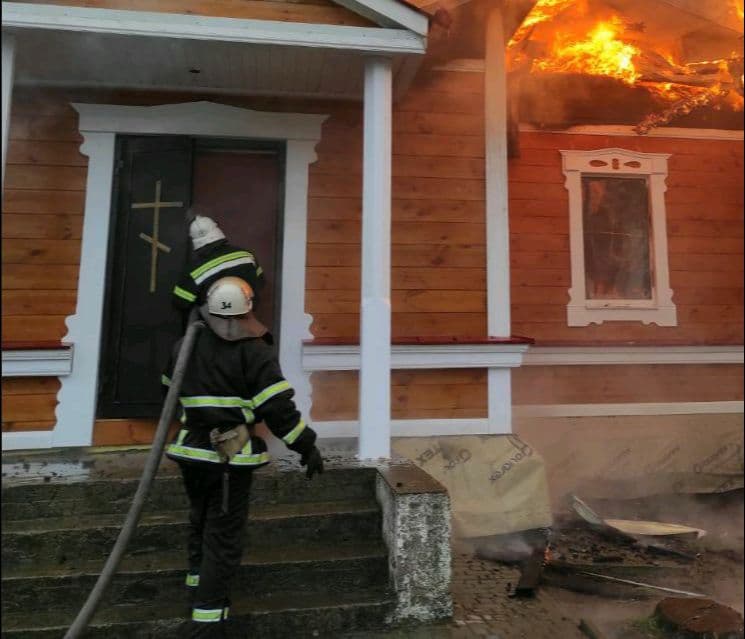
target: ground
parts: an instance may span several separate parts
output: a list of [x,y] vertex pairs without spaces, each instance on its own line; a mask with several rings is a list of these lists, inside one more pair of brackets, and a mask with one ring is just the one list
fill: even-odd
[[[509,597],[521,574],[516,565],[476,557],[456,542],[453,554],[453,583],[454,616],[452,622],[401,629],[380,633],[354,633],[344,639],[463,639],[477,637],[496,639],[587,639],[579,628],[580,620],[588,620],[608,639],[663,639],[667,636],[648,620],[658,602],[672,594],[593,580],[572,584],[595,592],[577,592],[566,588],[550,569],[544,572],[544,581],[533,599]],[[708,531],[703,539],[668,542],[669,546],[696,557],[692,559],[636,549],[618,541],[608,539],[568,516],[559,517],[552,533],[550,562],[563,561],[597,566],[597,572],[611,572],[602,565],[623,564],[623,578],[704,594],[743,613],[743,491],[735,491],[726,495],[693,497],[669,496],[637,501],[600,504],[604,517],[650,519],[656,514],[660,520],[697,526]],[[601,588],[604,595],[595,594]]]

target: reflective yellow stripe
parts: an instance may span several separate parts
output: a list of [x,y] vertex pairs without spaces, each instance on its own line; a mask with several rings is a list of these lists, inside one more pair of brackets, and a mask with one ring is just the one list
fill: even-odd
[[273,397],[281,393],[292,389],[291,385],[285,379],[266,388],[258,394],[250,401],[253,408],[257,408],[258,407]]
[[161,377],[161,383],[166,386],[170,386],[171,384],[171,379],[167,376],[164,373]]
[[204,609],[194,608],[192,614],[192,619],[198,622],[209,623],[218,622],[227,617],[228,615],[228,608],[208,609]]
[[166,452],[174,456],[186,459],[200,460],[215,463],[222,463],[216,452],[209,450],[175,444],[172,444],[167,447]]
[[246,424],[252,424],[255,420],[255,416],[251,409],[247,408],[243,408],[242,410],[243,414]]
[[284,442],[288,445],[293,444],[306,427],[306,425],[302,419],[301,419],[293,430],[291,431],[282,438]]
[[185,584],[189,587],[196,587],[199,585],[200,577],[198,574],[187,574]]
[[196,299],[196,295],[176,285],[173,290],[173,294],[189,302],[194,302]]
[[257,276],[261,276],[263,273],[263,268],[259,266],[258,266],[256,270],[256,274]]
[[240,453],[236,454],[230,461],[230,465],[245,466],[250,466],[268,463],[270,460],[270,455],[266,452],[250,455],[244,455]]
[[[210,450],[174,444],[170,444],[165,451],[170,455],[176,457],[189,460],[202,461],[213,463],[223,463],[217,453]],[[263,452],[256,454],[247,454],[239,453],[230,461],[230,465],[243,466],[251,466],[264,464],[269,462],[271,458],[267,452]]]
[[248,263],[255,264],[255,258],[250,252],[244,251],[237,251],[213,259],[193,270],[190,274],[195,283],[197,284],[206,279],[212,274],[211,271],[218,272],[227,268],[226,263],[231,262],[236,262],[237,264]]
[[182,445],[185,438],[188,433],[188,429],[181,429],[178,436],[176,443],[176,445],[180,446]]
[[187,408],[204,408],[208,407],[227,408],[252,408],[252,401],[237,397],[205,396],[189,396],[180,398],[181,405]]

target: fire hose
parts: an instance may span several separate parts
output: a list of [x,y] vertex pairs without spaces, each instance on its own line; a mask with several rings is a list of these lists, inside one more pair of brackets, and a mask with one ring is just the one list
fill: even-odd
[[204,327],[204,323],[198,319],[189,325],[178,353],[170,386],[165,399],[150,452],[145,464],[141,478],[125,521],[112,550],[95,584],[83,606],[63,639],[78,639],[87,627],[97,608],[117,569],[126,548],[137,526],[143,507],[159,465],[170,425],[176,406],[181,385],[198,331]]

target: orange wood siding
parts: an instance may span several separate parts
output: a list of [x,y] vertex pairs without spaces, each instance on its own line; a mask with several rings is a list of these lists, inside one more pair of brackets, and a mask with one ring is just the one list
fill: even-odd
[[[743,147],[740,141],[605,136],[523,132],[520,136],[520,157],[510,161],[509,174],[512,304],[513,333],[533,337],[540,343],[741,344],[743,340]],[[669,153],[666,201],[670,280],[678,315],[678,327],[645,326],[638,322],[612,322],[584,327],[567,327],[566,308],[570,278],[568,195],[564,185],[559,149],[595,149],[618,147],[640,152]]]
[[77,115],[69,105],[49,99],[40,100],[28,92],[17,90],[12,108],[2,216],[2,339],[13,341],[59,341],[66,332],[65,317],[73,313],[75,308],[87,166],[87,158],[78,152],[81,139],[77,131]]
[[743,400],[743,365],[711,365],[617,365],[525,366],[512,370],[513,392],[513,404],[569,404],[732,401]]
[[[483,336],[486,332],[486,297],[484,195],[484,133],[482,80],[479,74],[436,72],[423,77],[394,108],[393,120],[392,287],[392,336]],[[353,338],[359,335],[362,115],[359,109],[333,112],[323,128],[317,162],[310,167],[306,310],[315,317],[310,331],[318,338]]]
[[4,378],[2,384],[2,432],[15,431],[50,430],[54,427],[55,421],[56,395],[60,386],[59,379],[47,377],[41,378],[21,377],[19,378]]
[[[391,388],[391,410],[393,419],[419,419],[482,418],[487,415],[487,394],[486,371],[481,369],[392,371]],[[356,371],[325,371],[312,374],[313,395],[312,420],[356,420],[358,416],[358,375]]]
[[20,0],[32,4],[47,4],[96,8],[198,15],[202,16],[309,23],[355,26],[376,26],[368,20],[327,0],[286,0],[282,1],[268,0]]

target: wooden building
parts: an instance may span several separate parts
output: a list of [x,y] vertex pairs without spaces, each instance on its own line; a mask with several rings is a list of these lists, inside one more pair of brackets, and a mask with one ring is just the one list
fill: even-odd
[[[545,73],[508,78],[507,44],[534,3],[372,0],[95,0],[3,1],[3,423],[4,449],[119,445],[150,442],[160,393],[155,374],[180,327],[169,307],[170,286],[183,265],[187,242],[183,213],[188,204],[204,205],[220,221],[232,241],[252,247],[267,272],[271,290],[260,311],[278,335],[281,361],[299,403],[323,438],[359,435],[362,456],[387,457],[392,436],[520,433],[559,470],[563,458],[591,431],[596,438],[658,428],[670,442],[697,433],[730,433],[741,428],[743,411],[743,113],[727,104],[703,106],[640,135],[634,128],[654,106],[645,90],[610,79]],[[700,2],[696,11],[631,1],[611,3],[631,16],[644,11],[647,28],[704,55],[732,43],[742,59],[742,24]]]

